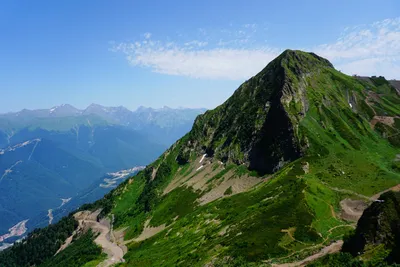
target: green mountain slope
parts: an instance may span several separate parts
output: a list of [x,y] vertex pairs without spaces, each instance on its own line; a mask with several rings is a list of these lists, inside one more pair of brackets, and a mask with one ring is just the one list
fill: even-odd
[[128,249],[120,266],[201,266],[208,264],[215,266],[245,264],[264,265],[297,261],[317,252],[353,229],[355,223],[344,220],[347,212],[341,210],[344,199],[369,202],[373,195],[400,183],[400,173],[396,157],[400,150],[398,142],[400,105],[396,90],[383,78],[371,78],[351,77],[336,71],[328,61],[312,53],[287,50],[258,74],[239,87],[230,99],[217,108],[198,117],[191,131],[178,141],[157,160],[137,175],[129,179],[96,203],[81,208],[93,210],[102,209],[100,216],[112,218],[119,245],[125,244]]
[[384,260],[390,263],[400,263],[400,258],[398,253],[400,250],[400,204],[400,192],[389,192],[381,195],[379,202],[375,202],[368,208],[364,212],[358,223],[356,231],[346,241],[343,247],[343,252],[348,252],[355,256],[357,256],[363,253],[363,259],[370,261]]
[[386,266],[393,265],[397,266],[400,262],[399,252],[400,250],[400,204],[400,193],[391,191],[381,195],[379,199],[371,204],[364,212],[357,224],[356,230],[345,237],[345,241],[342,248],[341,252],[337,254],[326,256],[313,263],[312,266]]

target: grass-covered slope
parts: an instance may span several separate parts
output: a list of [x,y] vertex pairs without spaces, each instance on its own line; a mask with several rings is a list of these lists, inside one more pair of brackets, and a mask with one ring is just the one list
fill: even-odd
[[400,192],[390,192],[385,193],[381,196],[378,202],[374,202],[371,206],[366,209],[358,222],[357,227],[354,233],[348,237],[343,247],[343,252],[348,252],[355,256],[362,254],[363,260],[370,261],[383,260],[389,263],[400,263],[400,257],[399,253],[400,249]]
[[[396,122],[400,111],[397,102],[399,98],[392,89],[382,89],[381,85],[345,75],[335,70],[329,62],[315,55],[297,51],[286,51],[257,75],[242,85],[223,105],[198,117],[191,132],[181,139],[145,170],[108,195],[102,202],[116,218],[116,227],[124,230],[129,250],[126,256],[127,265],[201,265],[211,261],[225,261],[227,256],[251,262],[285,262],[311,254],[351,230],[354,225],[340,218],[340,201],[345,198],[359,199],[361,195],[367,198],[400,182],[400,178],[395,159],[400,150],[388,138],[372,126],[371,122],[384,110]],[[155,229],[165,230],[142,242],[141,233]],[[397,124],[382,122],[395,132]],[[250,178],[250,187],[245,185]]]
[[346,237],[341,252],[337,254],[324,257],[313,263],[311,266],[378,266],[398,266],[400,259],[399,255],[400,247],[400,193],[391,191],[381,195],[378,201],[372,203],[364,212],[357,224],[357,228]]
[[219,107],[198,117],[191,131],[178,141],[157,160],[137,175],[129,179],[99,201],[81,209],[103,208],[102,216],[113,216],[115,232],[124,234],[119,243],[129,247],[122,266],[200,266],[211,263],[218,267],[225,264],[234,266],[245,263],[254,265],[290,262],[304,258],[343,236],[354,228],[354,223],[342,219],[341,200],[346,199],[369,201],[370,196],[400,183],[399,160],[400,149],[387,133],[376,128],[376,120],[396,134],[400,106],[396,104],[400,99],[392,88],[382,81],[366,80],[348,76],[335,70],[330,63],[314,54],[287,50],[262,71],[239,87],[232,97]]
[[297,124],[304,116],[308,108],[305,78],[321,70],[333,68],[330,63],[314,54],[310,54],[287,50],[272,62],[258,74],[240,86],[233,96],[220,106],[198,117],[194,124],[186,149],[194,149],[198,151],[205,151],[210,155],[225,161],[229,161],[238,164],[244,163],[249,167],[261,173],[271,173],[279,169],[284,163],[299,158],[305,150],[300,142],[297,130]]

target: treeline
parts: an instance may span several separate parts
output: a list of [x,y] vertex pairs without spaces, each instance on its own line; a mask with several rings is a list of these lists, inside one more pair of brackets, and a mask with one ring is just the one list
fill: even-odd
[[[152,180],[152,174],[155,166],[148,166],[133,177],[137,180],[143,179],[145,182],[145,186],[136,201],[132,203],[131,208],[124,214],[129,217],[138,217],[144,214],[151,212],[160,201],[160,192],[171,178],[172,173],[178,168],[178,164],[176,161],[177,153],[172,153],[165,159],[163,161],[157,169],[156,177]],[[113,208],[116,199],[122,194],[125,187],[129,182],[129,178],[128,178],[116,188],[107,193],[103,198],[91,203],[82,205],[78,210],[80,211],[87,210],[93,211],[99,209],[103,209],[99,215],[99,219],[110,213]],[[117,227],[123,223],[126,218],[123,216],[119,216],[116,214],[114,226]],[[178,148],[176,151],[180,151]]]
[[[95,237],[91,230],[82,235],[78,238],[72,242],[72,244],[55,256],[49,259],[39,267],[79,267],[84,265],[89,262],[93,262],[98,263],[102,261],[104,257],[102,255],[102,249],[93,242]],[[96,266],[97,264],[92,265]]]
[[69,236],[71,236],[73,232],[78,226],[78,222],[74,219],[72,215],[65,217],[55,224],[46,227],[41,229],[36,229],[32,232],[21,242],[1,252],[0,253],[0,267],[21,267],[38,266],[54,255]]
[[[121,193],[121,189],[125,187],[128,183],[131,177],[129,177],[117,187],[113,189],[102,197],[102,198],[94,202],[81,205],[75,212],[87,210],[92,211],[94,211],[101,208],[101,212],[98,216],[98,220],[99,219],[103,218],[110,213],[113,207],[115,197]],[[135,176],[139,175],[144,171],[139,171]]]

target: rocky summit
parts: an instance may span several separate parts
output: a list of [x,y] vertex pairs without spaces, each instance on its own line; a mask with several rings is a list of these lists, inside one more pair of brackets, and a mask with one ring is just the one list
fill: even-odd
[[312,53],[305,53],[298,51],[286,50],[258,74],[239,87],[230,99],[214,110],[209,111],[205,114],[197,118],[190,136],[188,149],[204,150],[208,155],[238,164],[245,164],[249,169],[254,170],[261,174],[276,172],[287,163],[297,159],[303,155],[306,150],[305,142],[301,138],[298,128],[299,122],[303,119],[309,108],[309,104],[306,93],[307,89],[307,79],[315,78],[322,70],[334,69],[332,65],[326,60]]
[[[327,259],[325,255],[341,251],[343,238],[351,235],[365,208],[378,200],[381,194],[400,183],[400,97],[392,84],[383,77],[367,77],[349,76],[336,70],[329,61],[314,54],[295,50],[286,50],[256,75],[241,85],[225,103],[197,117],[191,130],[137,175],[129,178],[99,201],[84,206],[58,223],[34,232],[23,242],[3,251],[0,255],[0,266],[89,266],[100,264],[107,266],[117,263],[122,266],[301,266],[319,259],[317,264],[329,266],[329,260],[339,262],[344,259]],[[348,262],[358,260],[344,253]]]

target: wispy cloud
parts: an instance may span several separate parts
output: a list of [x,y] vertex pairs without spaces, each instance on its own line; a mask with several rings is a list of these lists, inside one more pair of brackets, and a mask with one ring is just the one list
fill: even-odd
[[[134,66],[149,67],[155,72],[172,75],[178,75],[199,78],[219,79],[240,80],[249,78],[271,61],[279,52],[275,50],[266,48],[249,50],[241,49],[216,48],[212,49],[194,49],[191,45],[187,46],[180,46],[174,43],[167,43],[142,41],[144,42],[128,44],[124,43],[114,46],[114,51],[119,51],[125,53],[129,62]],[[195,44],[200,48],[205,44]]]
[[388,19],[374,23],[370,25],[359,26],[345,29],[343,34],[334,44],[324,44],[312,49],[317,53],[325,57],[334,62],[336,66],[344,72],[351,74],[384,75],[390,78],[400,78],[400,17],[393,19]]
[[150,39],[152,34],[148,32],[144,34],[144,38],[146,39]]
[[[124,53],[128,61],[135,66],[150,68],[152,71],[165,74],[186,76],[198,78],[215,79],[244,80],[254,75],[280,53],[284,48],[259,45],[255,38],[259,27],[255,24],[246,24],[234,29],[221,29],[221,36],[225,36],[212,41],[206,29],[199,29],[199,38],[182,42],[166,42],[153,40],[151,33],[146,33],[143,40],[132,43],[121,43],[113,46],[112,51]],[[399,78],[400,74],[400,18],[382,20],[369,25],[353,27],[347,27],[336,41],[330,44],[324,44],[313,47],[300,48],[308,51],[312,51],[331,60],[337,68],[348,74],[371,75],[384,75],[389,78]]]

